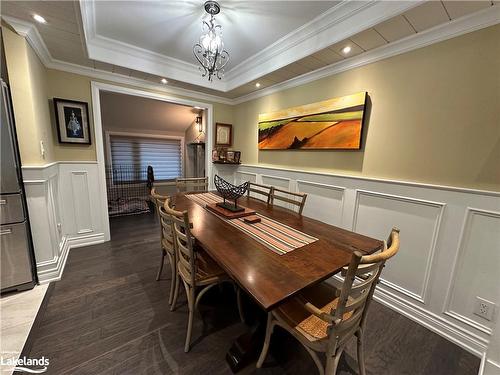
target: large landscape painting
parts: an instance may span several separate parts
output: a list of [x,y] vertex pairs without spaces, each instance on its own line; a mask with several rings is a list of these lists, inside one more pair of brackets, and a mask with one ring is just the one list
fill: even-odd
[[356,94],[286,109],[276,112],[259,115],[259,150],[306,149],[361,149],[361,137],[367,93],[361,92]]

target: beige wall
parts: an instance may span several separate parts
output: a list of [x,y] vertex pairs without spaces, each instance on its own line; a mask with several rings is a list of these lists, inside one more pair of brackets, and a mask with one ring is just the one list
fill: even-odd
[[[3,24],[6,58],[12,90],[13,101],[21,155],[23,165],[42,165],[55,161],[96,161],[95,134],[93,119],[91,92],[91,81],[107,82],[80,75],[51,69],[46,70],[24,38],[16,34]],[[92,141],[92,145],[64,145],[58,143],[53,104],[51,100],[55,97],[88,102]],[[232,122],[232,106],[213,102],[214,122]],[[46,157],[42,158],[39,151],[39,140],[44,140],[46,151]],[[164,94],[163,92],[139,88],[141,90]],[[193,99],[188,97],[168,94],[180,98]],[[125,87],[138,88],[130,85],[120,85]]]
[[[79,75],[48,69],[47,72],[48,82],[47,99],[50,103],[50,111],[55,147],[54,146],[55,158],[58,161],[91,161],[96,160],[95,131],[93,124],[93,116],[91,94],[90,79]],[[60,98],[86,102],[88,103],[90,132],[91,136],[91,145],[65,144],[60,144],[57,139],[57,135],[55,114],[52,98]]]
[[[500,53],[500,25],[492,27],[368,65],[238,105],[234,112],[235,148],[242,150],[242,159],[245,163],[273,165],[299,169],[405,180],[447,185],[500,190]],[[367,90],[372,102],[371,116],[365,129],[365,143],[362,151],[257,151],[257,124],[258,114]]]
[[[500,76],[497,71],[500,66],[500,25],[492,27],[306,84],[234,106],[214,103],[214,122],[234,123],[234,149],[242,150],[242,160],[246,163],[385,178],[494,190],[500,190],[500,169],[497,164],[500,159]],[[95,143],[95,131],[92,125],[92,146],[58,144],[51,99],[55,97],[85,101],[89,103],[90,119],[92,123],[91,84],[92,79],[88,77],[44,68],[24,39],[7,29],[4,36],[23,165],[40,165],[56,160],[63,161],[96,160]],[[370,120],[364,130],[364,145],[361,151],[257,151],[257,114],[368,90],[372,103]],[[47,153],[45,159],[41,158],[39,150],[40,138],[44,141]]]
[[[95,79],[85,76],[54,70],[48,70],[49,82],[49,98],[58,97],[69,99],[84,101],[89,103],[89,115],[91,118],[92,132],[92,146],[86,146],[74,145],[56,147],[56,160],[62,161],[89,160],[96,160],[95,141],[95,130],[93,124],[93,119],[91,93],[91,81],[107,82],[102,80]],[[232,121],[232,106],[217,103],[213,103],[214,122]],[[144,89],[128,85],[122,85],[110,82],[115,85],[128,87],[161,94],[166,94],[160,91]],[[186,99],[193,99],[188,97],[168,94],[168,95]]]
[[[24,38],[19,36],[6,27],[2,26],[6,57],[17,131],[22,164],[41,165],[55,161],[54,148],[54,140],[51,127],[48,102],[46,94],[47,86],[47,71]],[[44,143],[45,157],[41,153],[40,140]]]

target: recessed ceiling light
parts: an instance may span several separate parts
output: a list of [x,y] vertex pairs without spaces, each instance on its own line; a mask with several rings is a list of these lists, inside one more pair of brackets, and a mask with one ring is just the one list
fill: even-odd
[[163,84],[167,84],[168,83],[167,79],[163,78],[161,80],[162,85]]
[[194,108],[200,110],[205,109],[203,108],[198,106],[194,106]]
[[261,85],[258,81],[255,85],[258,89]]
[[342,51],[344,54],[347,54],[351,52],[351,47],[349,46],[347,46],[343,48]]
[[36,21],[43,24],[47,23],[47,22],[44,17],[41,16],[37,14],[34,14],[33,17],[35,20]]

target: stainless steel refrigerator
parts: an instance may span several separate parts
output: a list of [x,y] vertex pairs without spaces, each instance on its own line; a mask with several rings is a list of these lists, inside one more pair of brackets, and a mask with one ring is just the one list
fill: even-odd
[[37,281],[35,262],[31,238],[27,207],[22,180],[21,168],[10,93],[7,83],[1,78],[1,145],[0,212],[0,260],[1,264],[0,277],[0,285],[2,293],[10,291],[32,289]]

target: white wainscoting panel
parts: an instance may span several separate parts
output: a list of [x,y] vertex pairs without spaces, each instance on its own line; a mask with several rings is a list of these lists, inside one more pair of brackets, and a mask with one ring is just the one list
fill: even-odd
[[246,172],[238,171],[235,173],[235,177],[234,182],[238,185],[243,183],[247,181],[250,182],[257,183],[257,175],[256,173],[252,173]]
[[34,240],[34,247],[37,263],[43,267],[42,271],[56,262],[59,255],[58,248],[58,238],[55,228],[57,228],[56,215],[54,208],[58,205],[58,201],[53,201],[54,194],[51,190],[55,185],[49,182],[57,177],[57,166],[52,166],[36,175],[35,174],[24,176],[24,181],[32,234],[33,238],[37,238],[36,243]]
[[445,204],[389,194],[385,194],[361,190],[357,191],[352,231],[376,238],[385,238],[394,225],[401,230],[401,240],[404,245],[397,257],[388,262],[381,278],[382,283],[398,292],[402,293],[419,302],[425,303],[428,284],[442,215]]
[[233,179],[237,182],[254,181],[308,194],[304,210],[304,215],[347,229],[385,240],[394,225],[401,230],[401,252],[387,264],[375,295],[376,300],[421,324],[480,357],[486,349],[490,338],[489,324],[471,314],[471,306],[477,294],[500,305],[495,289],[499,287],[498,278],[499,255],[500,193],[418,183],[305,171],[258,165],[241,165],[235,171]]
[[296,180],[298,192],[307,193],[306,204],[303,211],[303,215],[316,218],[316,219],[329,224],[337,226],[341,226],[343,213],[344,194],[345,188],[337,186],[322,183],[312,182],[304,180]]
[[97,164],[93,162],[57,162],[44,166],[22,167],[27,200],[38,275],[40,282],[47,282],[57,280],[61,278],[70,248],[82,246],[103,242],[104,238],[103,227],[100,212],[102,201],[99,192],[97,174]]
[[[449,315],[490,335],[494,322],[483,319],[473,314],[475,303],[475,295],[490,301],[495,300],[500,293],[500,212],[496,212],[472,208],[467,208],[464,223],[460,238],[459,250],[455,259],[451,281],[444,312]],[[500,312],[498,304],[496,317]],[[471,270],[475,277],[470,277]]]
[[73,198],[73,202],[74,212],[78,212],[78,215],[75,215],[76,231],[79,234],[89,233],[93,232],[91,213],[91,204],[89,191],[90,189],[87,171],[71,171],[71,183]]

